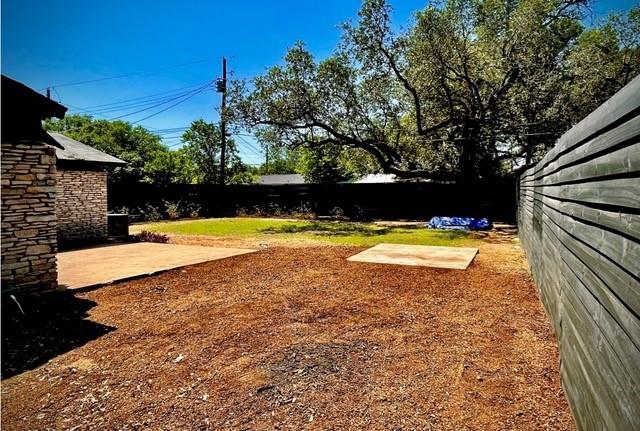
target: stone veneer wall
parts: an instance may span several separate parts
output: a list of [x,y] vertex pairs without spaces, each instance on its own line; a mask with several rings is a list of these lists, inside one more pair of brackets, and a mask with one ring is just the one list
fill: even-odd
[[1,274],[2,292],[14,291],[31,292],[51,290],[57,288],[57,276],[56,257],[57,249],[55,204],[56,182],[56,166],[55,149],[43,143],[27,142],[16,144],[2,142],[1,147]]
[[57,170],[57,183],[56,210],[58,217],[58,240],[62,242],[67,241],[89,240],[107,237],[107,173],[103,170],[79,170],[62,167]]

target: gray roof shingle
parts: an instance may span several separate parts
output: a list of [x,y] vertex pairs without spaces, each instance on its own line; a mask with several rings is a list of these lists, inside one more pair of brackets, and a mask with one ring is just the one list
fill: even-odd
[[304,184],[305,182],[303,176],[298,174],[271,174],[269,175],[263,175],[259,178],[258,182],[259,184],[268,185],[297,184]]
[[98,164],[117,165],[125,165],[126,162],[108,154],[61,134],[53,132],[47,132],[62,148],[56,147],[56,155],[59,160],[89,162]]

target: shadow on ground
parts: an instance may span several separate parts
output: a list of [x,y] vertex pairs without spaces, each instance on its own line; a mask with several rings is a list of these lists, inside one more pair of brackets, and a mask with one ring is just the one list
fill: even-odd
[[305,224],[285,224],[281,226],[271,227],[259,230],[262,233],[271,234],[294,233],[309,233],[317,235],[330,236],[344,236],[357,235],[366,236],[383,235],[388,233],[392,230],[387,227],[372,226],[360,223],[342,222],[312,222]]
[[87,312],[97,304],[92,301],[79,298],[68,292],[57,292],[34,298],[17,299],[24,312],[24,316],[14,301],[9,296],[2,299],[2,353],[1,378],[5,379],[37,367],[57,356],[80,346],[116,329],[112,327],[87,320]]
[[[396,226],[377,225],[349,222],[312,222],[304,224],[288,224],[261,229],[260,232],[266,234],[282,234],[305,233],[320,236],[332,236],[336,237],[345,236],[351,236],[368,237],[407,233],[421,229],[427,229],[416,225]],[[429,230],[431,237],[452,240],[468,237],[470,233],[460,230]]]

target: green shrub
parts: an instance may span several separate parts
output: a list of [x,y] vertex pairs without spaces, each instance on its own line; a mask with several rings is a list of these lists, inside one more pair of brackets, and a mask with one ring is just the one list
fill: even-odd
[[159,221],[163,218],[159,208],[154,206],[150,204],[147,204],[142,207],[139,207],[138,210],[140,216],[143,220],[155,222],[155,221]]
[[111,213],[116,214],[130,214],[130,211],[128,207],[124,206],[120,207],[117,207],[112,209]]
[[339,206],[335,206],[329,211],[329,215],[334,218],[342,218],[344,214],[344,210],[340,207]]
[[164,200],[166,201],[163,201],[165,209],[165,212],[169,220],[174,220],[179,218],[182,214],[181,203],[180,201],[176,202],[171,202]]
[[276,203],[272,202],[273,203],[270,203],[267,210],[267,215],[269,216],[281,217],[284,213],[283,209]]
[[304,219],[311,219],[315,218],[315,213],[312,208],[311,204],[308,202],[302,202],[299,206],[290,211],[291,216],[295,218]]
[[361,206],[357,204],[354,204],[352,208],[351,214],[350,218],[354,220],[363,220],[367,218],[367,213],[366,209]]
[[185,207],[185,211],[189,216],[191,218],[198,218],[200,214],[201,209],[200,205],[194,203],[190,203]]
[[167,243],[169,239],[167,235],[155,232],[147,231],[143,231],[138,234],[133,235],[130,237],[132,241],[137,242],[146,242],[163,243]]

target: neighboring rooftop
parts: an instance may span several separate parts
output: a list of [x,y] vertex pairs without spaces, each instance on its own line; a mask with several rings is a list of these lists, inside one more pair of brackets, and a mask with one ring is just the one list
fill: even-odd
[[295,184],[304,184],[305,182],[303,176],[298,174],[275,174],[273,175],[263,175],[258,179],[258,184],[267,185],[272,185]]
[[396,182],[396,177],[392,174],[369,174],[359,179],[354,181],[354,183],[391,183]]
[[58,160],[73,162],[85,162],[108,165],[125,165],[125,162],[115,157],[61,134],[53,132],[48,132],[49,136],[58,143],[60,147],[56,147],[56,156]]

